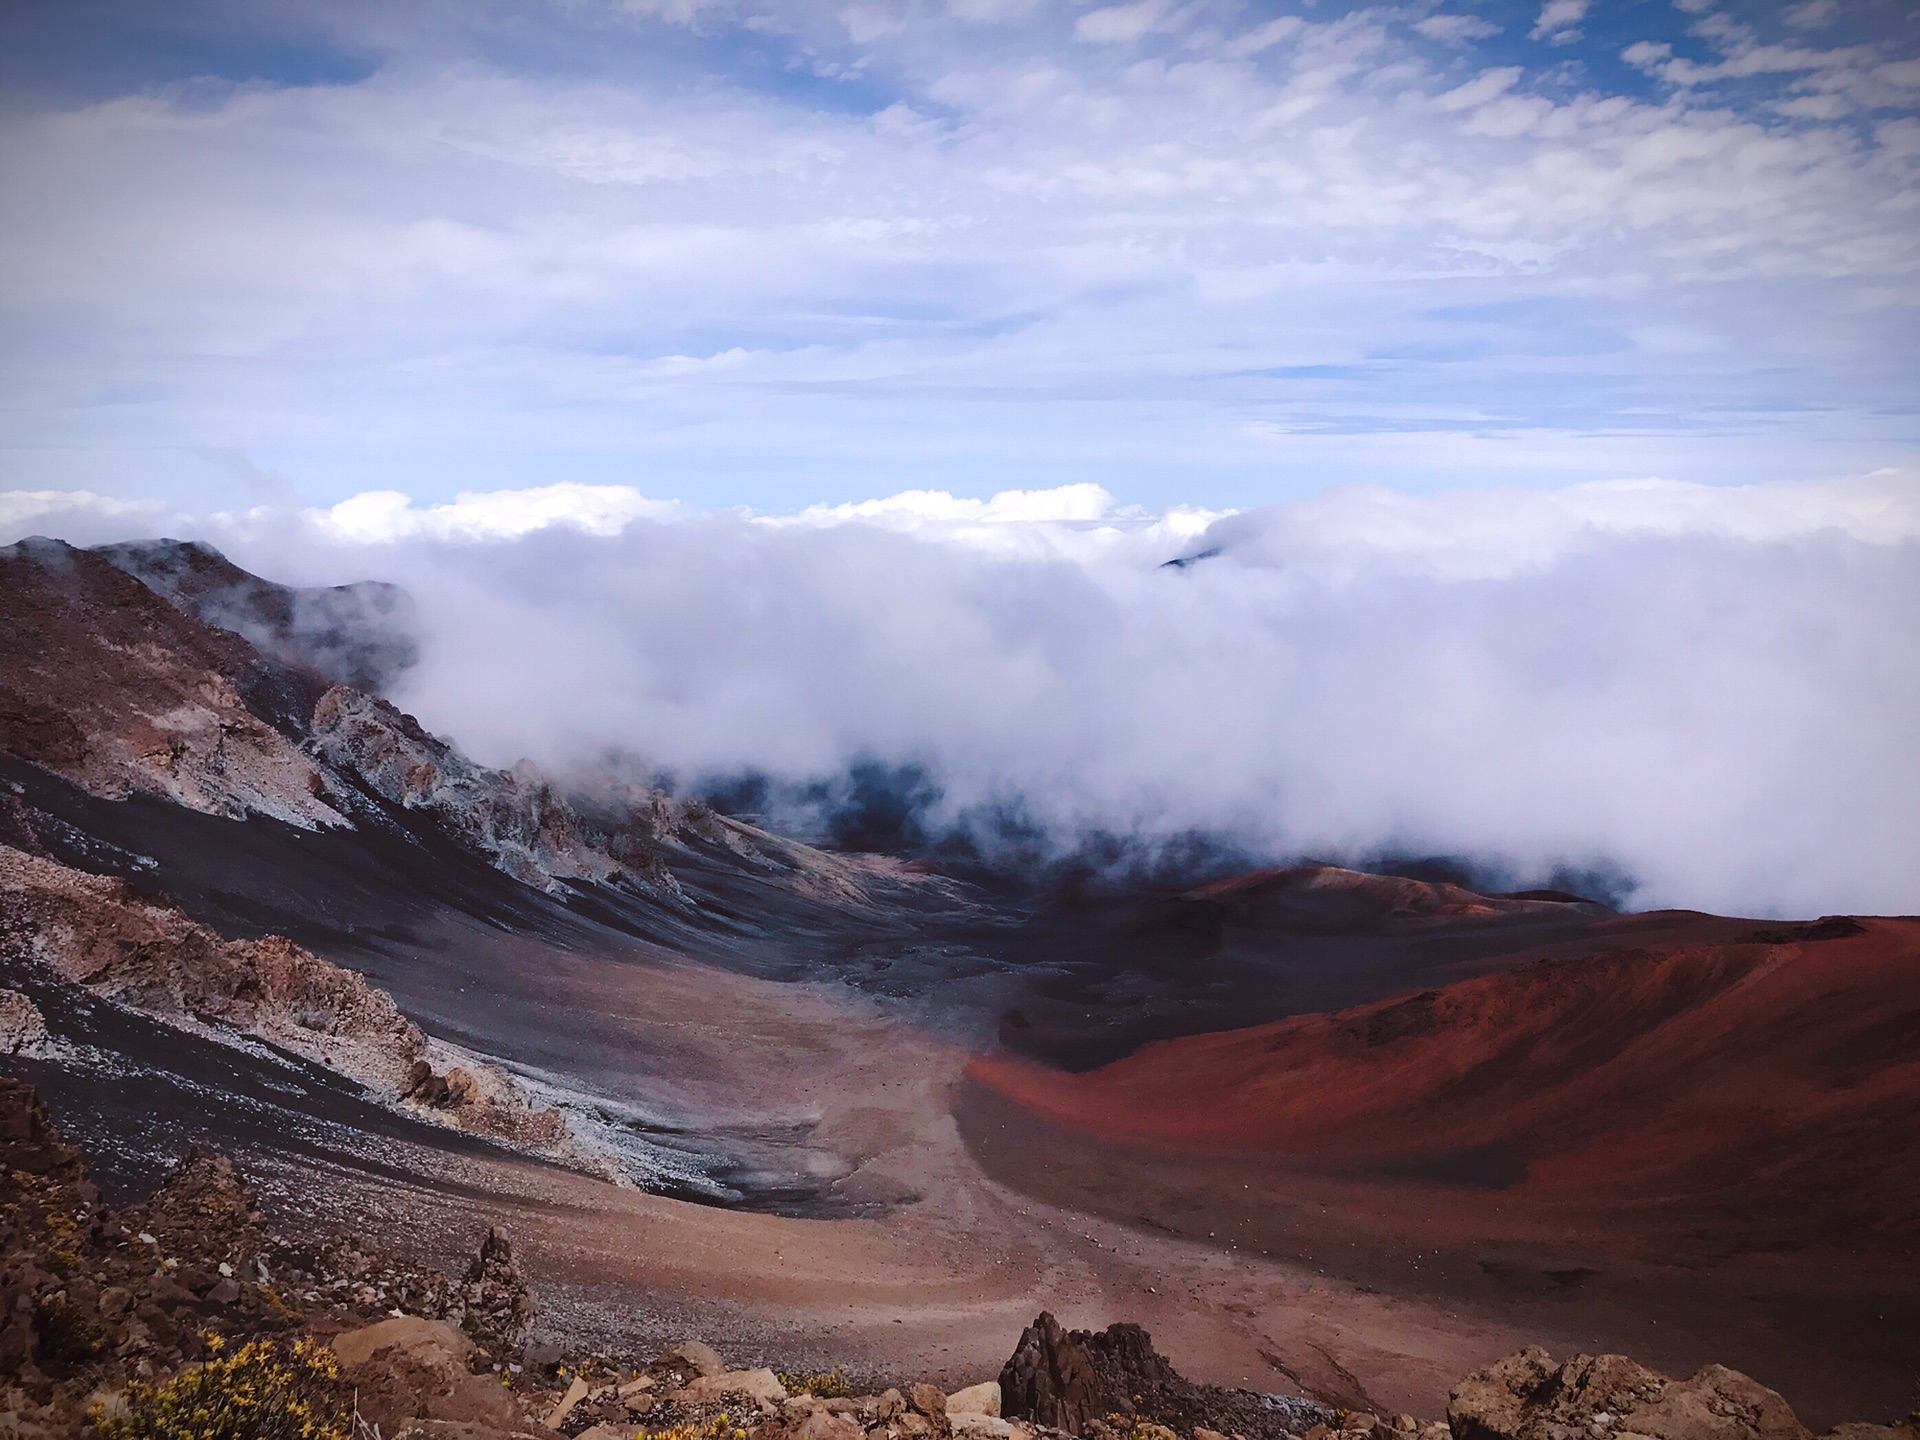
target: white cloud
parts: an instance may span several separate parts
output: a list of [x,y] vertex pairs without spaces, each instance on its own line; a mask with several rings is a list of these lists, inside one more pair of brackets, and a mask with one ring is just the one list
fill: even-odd
[[1077,19],[1074,33],[1080,41],[1104,45],[1132,43],[1158,28],[1169,7],[1168,0],[1133,0],[1133,3],[1103,7],[1088,11]]
[[38,534],[46,534],[84,544],[103,543],[137,534],[162,534],[175,527],[176,522],[185,519],[175,507],[151,500],[128,501],[83,490],[0,491],[0,545]]
[[1803,0],[1803,3],[1790,6],[1784,11],[1783,17],[1788,24],[1796,28],[1809,30],[1823,28],[1832,22],[1839,12],[1838,0]]
[[1299,16],[1282,16],[1265,23],[1221,45],[1219,52],[1223,58],[1242,59],[1267,51],[1284,40],[1299,34],[1306,24]]
[[1530,38],[1547,41],[1555,45],[1571,43],[1580,38],[1579,24],[1585,18],[1591,0],[1547,0],[1530,34]]
[[944,491],[910,491],[871,501],[809,507],[799,518],[814,523],[901,518],[909,521],[1011,523],[1098,521],[1113,507],[1113,497],[1098,484],[1084,483],[1040,491],[1002,491],[985,501],[956,497]]
[[[976,804],[1017,801],[1064,845],[1091,826],[1150,842],[1196,826],[1277,856],[1450,852],[1541,878],[1556,865],[1618,864],[1641,884],[1636,901],[1744,912],[1912,911],[1920,901],[1910,857],[1920,848],[1920,629],[1920,474],[1909,470],[1799,485],[1710,487],[1649,480],[1539,491],[1475,490],[1425,497],[1362,488],[1224,517],[1127,514],[1089,487],[976,501],[922,492],[770,522],[742,513],[660,515],[613,496],[490,495],[439,508],[368,496],[358,532],[328,512],[203,517],[186,528],[258,571],[293,581],[393,578],[414,591],[425,623],[424,659],[398,698],[430,725],[499,764],[527,755],[562,768],[618,750],[686,774],[753,769],[794,781],[833,776],[855,757],[928,766],[945,789],[947,819]],[[1213,552],[1181,570],[1164,561]]]
[[401,491],[365,491],[325,509],[306,512],[305,520],[321,537],[336,542],[389,545],[406,540],[427,539],[448,542],[471,542],[513,539],[546,529],[563,528],[598,535],[615,535],[636,519],[669,517],[678,511],[674,503],[651,500],[629,487],[562,483],[529,489],[460,494],[453,503],[420,507]]
[[1502,67],[1486,71],[1473,79],[1434,99],[1434,108],[1444,113],[1453,113],[1480,106],[1508,92],[1521,78],[1522,72],[1519,67]]
[[1488,38],[1501,32],[1501,27],[1478,17],[1451,13],[1439,13],[1428,16],[1414,24],[1413,28],[1427,38],[1445,43],[1462,43]]

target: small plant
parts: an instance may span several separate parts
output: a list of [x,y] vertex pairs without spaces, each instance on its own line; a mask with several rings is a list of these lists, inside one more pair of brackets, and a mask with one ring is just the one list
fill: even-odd
[[722,1412],[703,1424],[685,1423],[660,1430],[639,1432],[650,1440],[748,1440],[749,1432],[734,1420],[728,1412]]
[[303,1313],[289,1306],[276,1290],[264,1285],[257,1288],[261,1304],[261,1320],[265,1328],[285,1331],[294,1329],[304,1323],[306,1317]]
[[831,1371],[819,1373],[781,1370],[775,1373],[790,1397],[808,1393],[820,1399],[846,1398],[852,1395],[853,1387],[845,1372],[844,1366],[835,1366]]
[[58,1370],[77,1368],[98,1357],[106,1349],[108,1337],[101,1325],[82,1309],[62,1298],[42,1301],[35,1309],[34,1323],[42,1359]]
[[77,1248],[80,1242],[80,1228],[73,1218],[63,1213],[55,1212],[46,1217],[48,1240],[45,1258],[48,1268],[62,1278],[70,1278],[81,1270],[82,1264]]
[[1101,1433],[1100,1440],[1178,1440],[1178,1436],[1169,1428],[1144,1417],[1114,1413],[1109,1415],[1092,1427]]
[[350,1440],[350,1418],[337,1390],[338,1366],[329,1350],[307,1339],[284,1350],[272,1341],[253,1341],[228,1356],[223,1338],[207,1334],[203,1339],[210,1358],[157,1387],[135,1383],[122,1393],[120,1406],[95,1405],[92,1418],[100,1440]]

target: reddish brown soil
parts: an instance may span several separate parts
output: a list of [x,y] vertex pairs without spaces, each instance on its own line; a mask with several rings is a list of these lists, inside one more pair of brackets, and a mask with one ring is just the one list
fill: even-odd
[[1742,1209],[1778,1237],[1858,1226],[1909,1249],[1920,1229],[1920,920],[1868,920],[1858,936],[1792,944],[1734,943],[1546,961],[1338,1014],[1301,1016],[1257,1028],[1164,1042],[1098,1071],[1074,1077],[998,1057],[975,1060],[970,1076],[1042,1117],[1096,1137],[1195,1153],[1255,1153],[1334,1173],[1454,1180],[1521,1199],[1624,1211],[1643,1206]]
[[1920,1401],[1920,920],[1871,919],[1858,935],[1765,943],[1819,929],[1753,926],[1762,938],[1551,959],[1379,1004],[1158,1044],[1098,1071],[1073,1076],[997,1056],[970,1062],[975,1092],[960,1108],[963,1132],[988,1172],[1061,1204],[1271,1257],[1308,1262],[1361,1287],[1417,1296],[1663,1359],[1674,1368],[1716,1357],[1762,1376],[1813,1414],[1867,1400],[1892,1412]]

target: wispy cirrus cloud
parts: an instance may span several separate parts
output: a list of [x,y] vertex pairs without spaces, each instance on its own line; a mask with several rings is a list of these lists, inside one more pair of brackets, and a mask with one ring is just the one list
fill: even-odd
[[1832,472],[1912,457],[1916,46],[1891,9],[1742,21],[1644,6],[1623,16],[1568,3],[1406,15],[1367,8],[1256,14],[1221,0],[1070,7],[963,0],[945,9],[869,4],[387,8],[379,18],[278,9],[173,11],[177,44],[107,63],[136,12],[108,5],[73,44],[52,18],[11,46],[15,66],[52,55],[0,119],[0,451],[9,483],[232,503],[232,454],[279,473],[317,502],[383,486],[448,502],[457,492],[568,481],[791,509],[925,487],[970,495],[1089,482],[1146,503],[1240,504],[1363,478],[1416,487],[1529,475],[1543,483],[1653,472],[1704,480]]

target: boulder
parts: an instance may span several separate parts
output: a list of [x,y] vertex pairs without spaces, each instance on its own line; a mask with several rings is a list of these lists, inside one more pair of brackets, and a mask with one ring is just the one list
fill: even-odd
[[662,1359],[684,1361],[699,1377],[717,1377],[727,1372],[725,1362],[715,1350],[698,1340],[690,1339],[678,1343],[666,1352]]
[[921,1383],[912,1386],[907,1398],[913,1410],[937,1424],[945,1423],[947,1417],[946,1395],[939,1387],[931,1384]]
[[746,1396],[765,1409],[781,1405],[787,1398],[785,1387],[772,1369],[729,1371],[716,1375],[700,1374],[668,1397],[677,1403],[700,1403],[728,1396]]
[[999,1417],[1002,1412],[1002,1393],[999,1381],[987,1381],[955,1392],[946,1398],[946,1412],[950,1418],[962,1415],[976,1415]]
[[1562,1364],[1538,1347],[1529,1347],[1463,1379],[1450,1396],[1448,1418],[1453,1440],[1562,1440],[1567,1434],[1581,1432],[1642,1436],[1657,1440],[1809,1440],[1809,1432],[1801,1426],[1782,1397],[1744,1375],[1721,1366],[1709,1366],[1684,1381],[1673,1380],[1622,1355],[1576,1356]]
[[470,1366],[480,1352],[474,1340],[445,1322],[403,1315],[336,1336],[330,1344],[354,1386],[363,1417],[391,1432],[410,1421],[443,1421],[506,1430],[525,1429],[524,1420],[512,1396],[493,1376],[471,1373]]
[[543,1423],[549,1430],[559,1430],[576,1405],[587,1398],[591,1388],[586,1380],[576,1375],[565,1392],[544,1418]]
[[352,1369],[368,1361],[377,1351],[393,1349],[424,1366],[453,1374],[466,1375],[470,1361],[478,1348],[469,1337],[445,1322],[406,1316],[387,1319],[362,1328],[340,1333],[329,1344],[342,1366]]
[[1133,1406],[1125,1383],[1116,1384],[1112,1372],[1121,1367],[1100,1365],[1094,1350],[1096,1338],[1108,1341],[1102,1350],[1118,1356],[1135,1348],[1129,1330],[1145,1338],[1139,1327],[1113,1326],[1100,1338],[1089,1332],[1069,1332],[1048,1312],[1043,1312],[1024,1332],[998,1378],[1007,1414],[1080,1435],[1092,1420],[1121,1409],[1122,1400],[1130,1413]]

